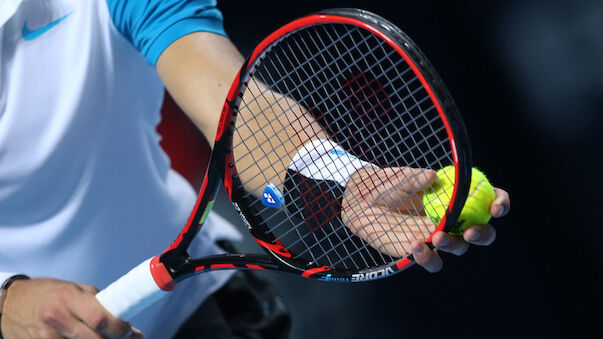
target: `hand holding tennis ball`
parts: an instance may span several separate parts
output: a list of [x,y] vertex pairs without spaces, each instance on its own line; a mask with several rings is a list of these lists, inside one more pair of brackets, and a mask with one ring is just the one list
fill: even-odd
[[[470,226],[475,225],[484,225],[488,223],[491,217],[490,211],[490,207],[496,196],[493,186],[490,183],[484,173],[475,168],[472,168],[472,179],[467,199],[460,215],[455,225],[448,233],[455,235],[462,235],[465,230]],[[435,225],[437,225],[446,211],[454,188],[455,170],[453,166],[448,166],[441,169],[436,172],[438,178],[432,186],[426,190],[423,199],[423,203],[425,212],[430,218]]]

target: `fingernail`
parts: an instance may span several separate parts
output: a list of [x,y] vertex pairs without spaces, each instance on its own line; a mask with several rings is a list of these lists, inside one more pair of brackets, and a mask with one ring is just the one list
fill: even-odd
[[500,217],[504,215],[505,209],[504,205],[501,205],[500,210],[497,216],[498,217]]
[[421,244],[419,243],[414,245],[413,244],[413,249],[416,254],[421,254],[423,252],[424,248],[425,247]]
[[480,236],[479,232],[475,231],[474,231],[472,235],[469,237],[469,241],[475,241],[479,239],[480,237]]

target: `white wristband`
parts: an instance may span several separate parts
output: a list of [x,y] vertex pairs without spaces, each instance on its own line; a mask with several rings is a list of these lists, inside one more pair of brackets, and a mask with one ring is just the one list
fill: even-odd
[[313,140],[302,147],[293,158],[289,166],[290,169],[298,172],[306,177],[318,180],[328,180],[337,181],[341,186],[345,187],[349,177],[359,169],[365,167],[379,168],[378,166],[361,160],[344,150],[341,146],[334,142],[329,140]]

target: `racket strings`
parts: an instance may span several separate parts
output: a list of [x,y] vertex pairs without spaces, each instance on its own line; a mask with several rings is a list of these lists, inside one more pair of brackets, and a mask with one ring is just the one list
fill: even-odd
[[[392,241],[390,238],[390,242],[393,242],[395,241]],[[310,249],[314,248],[312,247],[308,248]],[[383,233],[386,235],[387,235],[387,233]],[[398,241],[399,241],[399,239],[395,240]],[[321,259],[319,258],[321,257],[317,258],[317,259]],[[302,252],[300,255],[303,254]],[[274,229],[271,230],[274,231]]]
[[[420,145],[416,143],[414,143],[412,147],[401,153],[402,157],[403,157],[407,154],[408,154],[414,149],[419,147]],[[421,132],[418,130],[416,130],[412,132],[410,130],[408,134],[410,138],[415,134],[419,134]],[[271,232],[277,229],[280,225],[285,223],[281,223],[271,228]],[[435,116],[431,119],[430,123],[436,121],[434,120],[439,120],[439,117]],[[275,177],[267,178],[268,181],[273,181],[277,179],[276,175]],[[441,140],[440,145],[446,144],[448,140]],[[439,131],[443,131],[445,130],[443,126],[442,126],[438,128]],[[373,134],[369,137],[374,137],[378,132],[373,132]],[[413,159],[413,163],[418,163],[417,159]],[[391,121],[387,124],[393,124],[394,122],[395,121]],[[274,215],[269,218],[277,218]],[[251,152],[254,149],[250,149]],[[262,174],[258,174],[258,176],[260,175]],[[247,194],[251,195],[251,193]]]
[[[397,233],[382,232],[381,236],[374,237],[372,241],[368,241],[368,244],[374,247],[384,246],[383,242],[377,244],[378,241],[382,241],[381,237],[387,237],[390,243],[401,243],[401,240],[397,237]],[[412,232],[412,227],[406,223],[408,218],[403,218],[401,221],[405,223],[406,227],[410,232],[404,232],[403,234],[406,238],[406,242],[410,243],[411,239],[407,234]],[[374,219],[370,220],[369,226],[373,226],[373,232],[378,233],[374,227],[375,223],[372,222],[378,221],[379,215],[375,215]],[[415,212],[410,214],[411,218],[414,215],[421,215],[417,213],[419,207],[413,205]],[[416,179],[416,177],[409,177],[404,174],[406,181],[411,181]],[[354,217],[359,219],[365,216],[364,214],[360,214],[356,213]],[[368,186],[364,180],[359,183],[362,184],[367,188]],[[387,191],[385,194],[391,199],[391,192]],[[390,234],[393,234],[396,238],[395,240],[391,239]],[[326,252],[325,255],[332,251],[337,249],[333,248]],[[381,184],[385,184],[384,179],[379,179]],[[408,253],[410,249],[404,248],[405,253]],[[304,252],[298,254],[303,256]],[[322,259],[322,256],[317,258],[318,259]],[[356,252],[350,254],[352,255],[356,253]],[[383,200],[384,196],[380,199]],[[429,226],[426,223],[425,226]],[[336,265],[339,262],[335,262]]]
[[[428,222],[426,217],[421,214],[422,213],[413,212],[408,217],[403,219],[406,229],[410,232],[402,232],[406,238],[406,245],[403,249],[406,254],[410,254],[410,244],[414,237],[410,237],[408,234],[413,234],[412,230],[412,226],[407,223],[407,219],[411,219],[415,221],[421,221],[425,229],[433,230],[433,225]],[[369,246],[375,247],[384,246],[382,239],[388,232],[383,232],[382,235],[373,238],[373,240],[367,242]],[[339,261],[334,262],[334,266],[338,265],[341,262]],[[354,255],[358,252],[353,252],[349,255]],[[370,221],[377,221],[377,218],[375,218]],[[443,157],[442,160],[449,160]],[[427,238],[430,233],[423,238]],[[420,206],[421,210],[424,208]],[[359,251],[363,249],[356,249]],[[448,199],[450,198],[447,193]],[[418,207],[414,207],[418,210]],[[321,259],[320,257],[316,259]]]
[[[258,127],[255,129],[259,130],[263,130],[263,129],[271,126],[274,121],[278,122],[281,126],[281,129],[275,132],[281,133],[282,131],[286,130],[287,126],[292,122],[288,120],[286,124],[282,124],[281,119],[288,119],[287,113],[294,110],[295,106],[291,108],[286,110],[282,110],[281,114],[275,114],[275,119],[272,121],[268,121],[263,125],[257,123]],[[265,148],[266,144],[270,142],[267,138],[263,143],[258,140],[254,133],[250,133],[250,135],[246,138],[241,140],[241,144],[245,144],[249,143],[251,138],[255,139],[256,147],[254,148],[247,148],[247,153],[241,156],[241,159],[243,159],[247,156],[251,156],[255,150]],[[247,103],[244,103],[245,106],[251,106],[251,103],[259,101],[258,96],[264,96],[264,102],[270,102],[270,100],[265,98],[265,93],[270,93],[274,96],[274,92],[268,89],[257,95],[253,94],[253,99]],[[342,101],[333,106],[333,110],[338,108],[345,103]],[[333,122],[336,124],[344,119],[343,116],[336,118]],[[327,97],[317,104],[323,104],[325,101],[330,99],[334,94]],[[357,122],[355,121],[363,118],[358,115],[352,123]],[[413,91],[409,96],[420,90],[420,87]],[[424,101],[430,99],[426,96],[420,101]],[[379,133],[379,131],[374,131],[371,137]],[[253,82],[257,82],[254,77],[252,79]],[[262,175],[262,173],[258,173],[256,176]],[[243,124],[248,124],[248,122],[244,122]],[[342,75],[342,73],[336,75]],[[343,141],[347,143],[344,139]],[[310,135],[307,136],[310,138]],[[407,71],[411,69],[409,68]],[[243,170],[247,170],[247,168]]]
[[[270,229],[271,232],[273,232],[277,230],[277,229],[283,225],[285,225],[285,223],[284,221],[278,224],[277,224]],[[410,149],[405,152],[406,153],[410,152]],[[330,193],[335,189],[332,189],[329,193]],[[417,147],[416,145],[412,147]],[[284,234],[286,235],[286,231]],[[329,165],[329,164],[330,163],[326,164]],[[444,142],[446,141],[441,141]],[[415,133],[417,133],[416,131]],[[266,209],[268,209],[267,207]]]
[[[258,97],[260,96],[264,97],[264,99],[267,103],[269,100],[265,98],[265,93],[272,93],[273,96],[275,92],[268,89],[258,95],[254,95],[252,100],[245,105],[249,106],[253,101],[258,101]],[[287,112],[291,110],[291,108],[285,110],[279,115],[275,115],[277,119],[273,120],[280,123],[280,118],[287,118]],[[263,125],[259,125],[258,131],[267,127],[271,127],[272,121],[268,121]],[[261,143],[255,140],[259,145],[255,148],[260,148],[265,147],[265,143],[270,141],[266,139],[265,141]],[[279,133],[286,128],[286,125],[281,124],[281,130],[279,130]],[[248,154],[253,154],[254,149],[248,149]],[[250,134],[249,138],[256,138],[254,134]],[[241,143],[245,143],[249,140],[243,139]],[[292,92],[292,90],[288,88],[287,92]],[[328,95],[323,101],[329,99]],[[307,139],[311,139],[309,135],[307,135]],[[291,123],[291,120],[286,123]],[[251,79],[254,81],[255,83],[255,79]]]
[[[270,126],[275,121],[281,122],[281,119],[287,119],[287,113],[293,111],[295,107],[291,107],[288,109],[283,111],[279,114],[275,114],[275,120],[266,121],[265,125],[258,126],[258,129],[262,129]],[[271,89],[267,89],[257,95],[253,95],[253,99],[249,102],[243,104],[246,106],[251,106],[252,103],[259,101],[259,97],[263,98],[266,103],[271,101],[265,98],[265,93],[270,93],[274,95],[273,91]],[[319,102],[314,103],[316,106],[325,104],[327,100],[332,100],[332,97],[336,95],[338,91],[333,90],[330,95],[327,95]],[[333,104],[333,109],[337,109],[345,104],[344,101],[338,101]],[[252,133],[250,136],[240,141],[245,144],[250,139],[255,137]],[[309,92],[306,96],[302,97],[301,100],[307,100],[315,93]],[[281,132],[287,129],[288,125],[281,123],[281,130],[278,132]],[[262,148],[268,140],[264,141],[266,142],[257,145],[256,148]],[[344,74],[342,69],[342,71],[333,76],[341,76]],[[299,88],[295,88],[287,91],[291,93]],[[304,87],[304,83],[298,86],[300,87]],[[343,119],[343,116],[334,121]],[[252,79],[253,82],[257,82],[253,77]],[[291,124],[291,121],[286,122]],[[264,82],[270,82],[265,80],[264,80]]]
[[[325,95],[321,101],[313,103],[317,106],[325,104],[327,100],[332,100],[332,97],[337,95],[339,91],[333,90],[330,95]],[[253,100],[244,104],[249,107],[254,101],[259,101],[258,97],[260,97],[266,93],[274,91],[269,88],[260,93],[258,96],[254,96]],[[309,91],[305,96],[301,97],[301,100],[305,101],[313,98],[310,97],[315,94],[316,90],[313,91]],[[345,101],[339,100],[333,102],[333,109],[337,109],[341,106],[345,105]],[[346,67],[348,68],[341,71],[332,75],[335,77],[343,76],[345,71],[349,71],[351,67]],[[295,88],[288,90],[290,93],[301,88],[306,86],[303,82]],[[281,118],[285,116],[288,111],[284,111],[276,116],[277,118]],[[267,122],[267,124],[261,127],[265,127],[272,122]],[[392,69],[395,65],[390,66]],[[343,117],[338,118],[343,120]],[[410,71],[410,67],[407,71]],[[244,142],[247,140],[241,140]],[[255,82],[255,78],[253,81]],[[419,90],[420,88],[416,89]]]
[[[284,110],[279,114],[275,114],[275,121],[280,122],[281,119],[287,119],[287,113],[294,109],[290,109],[288,110]],[[258,125],[258,129],[262,129],[270,126],[274,122],[268,121],[263,125]],[[324,104],[327,100],[331,99],[336,94],[332,94],[325,97],[322,101],[316,104]],[[337,109],[346,103],[344,101],[340,101],[340,102],[334,105],[332,109]],[[250,136],[242,140],[242,144],[248,142],[252,138],[256,138],[252,133]],[[415,95],[418,91],[422,89],[421,87],[418,87],[409,94],[407,96]],[[258,143],[256,148],[261,148],[265,146],[265,142],[266,143],[270,141],[266,140],[262,143]],[[337,124],[339,121],[343,121],[344,115],[335,119],[333,123]],[[254,99],[248,103],[245,103],[246,106],[250,106],[253,101],[258,101],[258,97],[254,95]],[[419,102],[419,104],[428,100],[429,100],[429,96],[424,96]],[[286,125],[281,124],[281,129],[277,132],[282,132],[287,128]],[[258,95],[261,96],[272,91],[268,89]],[[353,122],[359,121],[362,117],[358,115]],[[374,137],[379,131],[374,131],[370,137]],[[414,105],[405,109],[409,110],[415,107]],[[402,104],[402,102],[398,102],[394,107],[395,109],[397,105]],[[416,76],[411,82],[417,80]],[[344,73],[342,72],[335,75],[341,75]],[[256,149],[248,149],[250,152]],[[263,99],[267,102],[270,101],[267,99]],[[407,72],[411,69],[409,68],[405,71]],[[342,140],[348,143],[350,143],[346,140]],[[256,81],[254,78],[253,80],[255,83]],[[303,100],[307,98],[302,98]],[[335,139],[340,139],[336,137]],[[257,142],[259,140],[254,140]],[[244,157],[245,155],[241,156]]]
[[[265,147],[265,143],[269,140],[264,132],[264,128],[260,128],[259,131],[263,134],[266,139],[263,143],[258,140],[256,134],[251,134],[255,138],[258,145],[255,149],[248,149],[248,154],[253,158],[253,155],[256,150],[259,150],[263,152],[263,156],[267,158],[267,154],[264,152],[267,147]],[[326,251],[316,233],[310,233],[314,239],[310,239],[314,244],[318,244],[321,248],[322,251]],[[277,181],[282,185],[282,180],[279,173],[275,171],[275,175],[271,177],[267,178],[268,182],[272,182]],[[306,241],[305,237],[301,234],[298,228],[293,228],[292,230],[296,231],[299,239],[303,242],[305,247],[310,247]],[[285,126],[279,120],[275,120],[281,125],[281,130],[285,130]],[[329,239],[330,246],[336,246]],[[260,160],[257,159],[253,159],[255,164]],[[269,106],[271,110],[275,111],[273,106]],[[286,123],[288,127],[288,125],[292,122],[288,120]],[[290,105],[287,110],[291,110],[293,109]],[[273,138],[269,143],[274,144]],[[284,168],[287,165],[283,163],[281,164]],[[265,96],[265,92],[264,92],[259,95]],[[273,124],[268,124],[271,129]],[[272,93],[274,96],[274,92],[269,91],[268,93]],[[257,101],[257,100],[254,94],[254,100]],[[268,101],[269,100],[264,97],[264,100]],[[248,169],[243,169],[240,173]],[[284,118],[287,118],[287,115],[285,114]],[[283,111],[281,106],[279,109]],[[278,141],[283,142],[283,139]],[[274,129],[273,132],[277,133]],[[292,142],[289,139],[288,142]]]
[[[284,225],[287,225],[286,220],[284,220],[273,227],[269,230],[272,232],[276,231],[276,229]],[[278,215],[274,214],[272,214],[267,221],[269,225],[270,224],[271,224],[270,218],[278,218]],[[281,235],[281,236],[285,236],[288,232],[297,231],[299,230],[297,228],[293,228],[286,232]],[[327,238],[328,237],[337,231],[337,229],[335,229],[329,234],[327,234]],[[360,249],[356,248],[356,251],[349,253],[350,255],[358,252]],[[312,250],[316,245],[312,246],[308,246],[308,250]],[[300,237],[299,241],[305,240],[305,238],[304,237]],[[300,256],[306,253],[308,251],[305,251],[299,254]],[[329,253],[333,251],[334,250],[332,249],[328,251],[325,253]],[[297,244],[297,242],[295,242],[290,245],[293,246]],[[308,203],[312,203],[316,201],[310,201],[312,202],[306,202]],[[375,241],[373,241],[370,245],[373,245]],[[389,238],[390,242],[394,242],[394,241],[390,239]],[[314,258],[315,260],[320,259],[320,257],[318,258]],[[376,240],[380,240],[380,236],[379,238],[376,238]],[[340,243],[344,245],[345,245],[345,242]],[[384,235],[388,235],[388,233],[384,233]],[[350,240],[349,236],[346,240]],[[270,178],[272,180],[276,178]],[[299,196],[297,199],[301,199]],[[397,242],[400,239],[396,239]]]
[[[252,178],[264,183],[275,183],[282,187],[284,171],[288,168],[291,155],[281,158],[279,165],[267,160],[274,153],[282,154],[285,150],[297,147],[287,132],[291,123],[305,118],[302,105],[318,120],[334,141],[355,155],[383,167],[398,166],[437,168],[452,162],[445,129],[428,95],[410,68],[393,48],[370,33],[354,26],[340,25],[321,25],[295,32],[274,46],[256,67],[250,81],[263,90],[254,93],[248,88],[240,106],[240,111],[250,110],[261,102],[268,103],[269,118],[263,117],[245,120],[238,118],[236,131],[239,135],[241,150],[236,150],[238,173],[250,171],[260,163],[279,169],[258,171]],[[364,210],[351,211],[351,218],[368,220],[367,231],[376,235],[359,243],[356,235],[343,224],[328,220],[316,229],[311,229],[304,221],[296,220],[289,208],[295,208],[302,199],[302,206],[318,203],[323,196],[336,193],[336,186],[313,196],[311,200],[300,195],[287,202],[281,213],[275,213],[273,208],[260,206],[258,213],[263,214],[271,232],[289,249],[301,247],[294,255],[319,263],[360,269],[385,264],[409,253],[408,245],[417,235],[426,238],[435,227],[421,214],[423,206],[411,197],[407,199],[390,189],[376,200],[408,200],[409,209],[402,211],[394,209],[385,211],[402,215],[395,230],[379,228],[378,222],[383,213],[375,212],[369,217]],[[366,176],[358,184],[367,188],[388,183],[388,178],[373,178]],[[394,253],[370,252],[369,247],[381,249],[389,244],[406,244]],[[304,131],[305,135],[296,138],[310,140],[316,138],[317,131]],[[241,159],[250,156],[252,165],[245,168],[240,167],[239,154]],[[248,190],[252,196],[262,189],[261,185]],[[292,98],[301,105],[292,104],[285,98]],[[249,133],[238,133],[240,128],[247,128]],[[308,217],[315,218],[319,211],[313,211]],[[418,180],[405,175],[404,181]],[[285,137],[269,138],[269,133]],[[324,208],[333,209],[332,203]]]
[[[338,236],[338,240],[339,244],[343,244],[343,246],[348,255],[349,255],[350,252],[345,245],[345,243],[340,242],[342,241],[341,237]],[[332,243],[331,238],[327,236],[326,238],[330,243],[328,248],[332,248],[336,245]],[[311,233],[314,238],[315,236],[315,244],[320,244],[320,240],[316,239],[316,235],[313,233]],[[304,237],[303,236],[302,238],[300,234],[300,238],[301,241],[305,241]],[[306,247],[311,248],[315,247],[313,246],[307,246],[306,244]],[[297,228],[293,229],[297,232],[299,232]],[[366,259],[363,258],[362,260],[365,261],[365,266],[366,264]],[[338,233],[334,232],[332,232],[336,234]],[[287,90],[290,92],[290,89]],[[310,203],[312,202],[308,202],[306,203]],[[255,97],[254,100],[256,100]],[[348,174],[351,175],[351,174],[352,173]]]
[[[314,239],[314,246],[310,246],[305,243],[305,237],[300,234],[298,228],[294,228],[290,230],[298,233],[299,240],[304,242],[305,248],[312,248],[316,246],[316,244],[320,245],[323,252],[326,251],[322,247],[321,242],[315,232],[310,233]],[[335,245],[332,241],[330,236],[322,237],[329,242],[327,248],[331,248],[339,246],[337,245],[338,244],[342,244],[349,257],[350,251],[348,250],[346,245],[342,241],[343,239],[336,233],[336,229],[333,233],[337,236],[337,242]],[[365,263],[365,265],[368,265],[365,258],[362,255],[362,259]],[[313,203],[316,201],[307,201],[304,203],[309,204]],[[277,178],[268,178],[272,181]],[[271,232],[275,231],[271,228]],[[354,264],[355,266],[359,266],[355,263]],[[262,96],[265,93],[261,93]],[[313,215],[309,217],[315,217]],[[355,250],[358,250],[357,246]],[[280,125],[284,128],[282,124]],[[280,236],[287,235],[284,234]]]

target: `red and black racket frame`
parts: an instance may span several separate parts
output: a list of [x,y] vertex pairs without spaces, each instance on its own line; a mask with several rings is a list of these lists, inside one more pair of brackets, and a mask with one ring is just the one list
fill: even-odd
[[[151,265],[155,280],[162,289],[170,290],[180,281],[196,273],[225,269],[248,269],[286,271],[308,278],[340,282],[350,282],[372,280],[385,277],[410,267],[414,262],[412,255],[398,260],[390,264],[365,270],[347,270],[311,263],[297,258],[272,234],[260,215],[253,209],[253,202],[239,179],[233,155],[232,142],[238,107],[248,81],[253,74],[254,64],[260,61],[271,45],[291,33],[308,26],[330,23],[339,23],[355,25],[372,32],[387,42],[402,56],[425,88],[446,127],[457,178],[448,211],[437,226],[435,231],[448,230],[454,225],[466,200],[471,180],[471,156],[470,145],[466,130],[455,103],[435,70],[414,42],[392,23],[372,13],[360,9],[342,8],[322,11],[293,21],[271,34],[258,45],[244,64],[234,80],[224,104],[210,162],[194,209],[181,233],[168,249],[152,260]],[[186,250],[200,229],[213,203],[221,183],[225,186],[227,193],[251,234],[267,254],[223,254],[197,259],[190,258]],[[425,242],[433,248],[431,235]]]

